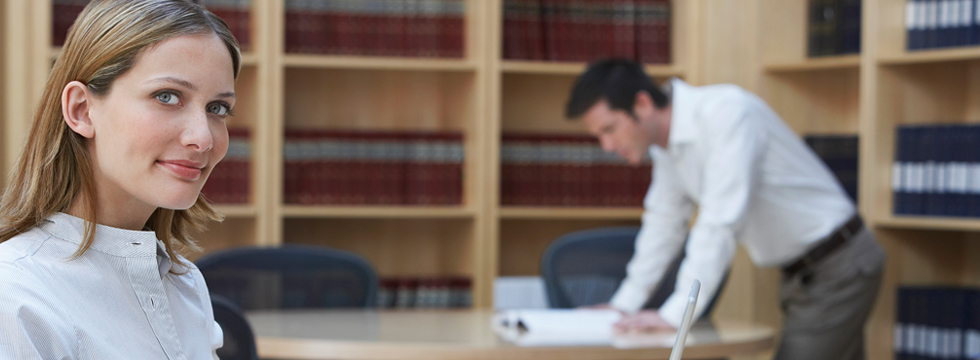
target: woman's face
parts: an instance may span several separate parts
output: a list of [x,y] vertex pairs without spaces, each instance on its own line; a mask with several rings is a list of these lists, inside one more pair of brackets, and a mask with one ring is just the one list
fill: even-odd
[[235,101],[233,67],[228,48],[216,35],[177,36],[145,49],[131,69],[116,79],[105,96],[92,96],[89,112],[94,135],[87,142],[92,157],[101,210],[108,218],[138,214],[144,220],[157,208],[186,209],[193,205],[212,169],[226,154],[228,143],[226,120]]

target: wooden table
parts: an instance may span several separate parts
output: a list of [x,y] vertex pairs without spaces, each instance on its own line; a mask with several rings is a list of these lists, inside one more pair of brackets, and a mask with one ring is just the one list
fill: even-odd
[[[590,343],[536,345],[526,346],[507,341],[494,332],[491,319],[494,311],[484,310],[379,311],[352,310],[294,310],[290,311],[257,311],[246,314],[256,334],[259,357],[269,359],[527,359],[531,360],[562,359],[668,359],[675,336],[673,332],[653,334],[620,335]],[[683,358],[720,358],[761,352],[773,347],[773,331],[769,328],[755,325],[727,322],[710,323],[700,322],[691,328]]]

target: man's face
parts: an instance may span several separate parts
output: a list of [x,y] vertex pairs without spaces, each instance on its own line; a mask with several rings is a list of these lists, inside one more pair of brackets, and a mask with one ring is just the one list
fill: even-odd
[[606,100],[600,100],[585,113],[582,118],[589,132],[598,138],[604,151],[608,153],[615,152],[632,164],[639,164],[653,142],[654,137],[649,127],[644,127],[626,112],[621,110],[611,110]]

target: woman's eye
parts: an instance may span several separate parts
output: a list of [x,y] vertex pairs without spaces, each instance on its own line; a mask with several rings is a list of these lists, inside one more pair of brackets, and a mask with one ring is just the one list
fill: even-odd
[[227,115],[229,111],[229,108],[225,105],[217,103],[213,103],[208,105],[207,110],[210,114],[211,113],[218,115]]
[[156,99],[161,102],[165,104],[175,105],[178,104],[178,98],[175,94],[167,92],[163,92],[156,95]]

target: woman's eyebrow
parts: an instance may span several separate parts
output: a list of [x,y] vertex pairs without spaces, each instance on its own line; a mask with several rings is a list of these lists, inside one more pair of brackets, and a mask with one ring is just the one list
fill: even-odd
[[149,82],[165,82],[177,84],[190,90],[197,90],[197,88],[194,84],[189,81],[179,78],[171,76],[163,76],[146,81]]
[[[176,84],[183,87],[193,91],[197,91],[197,87],[191,82],[177,77],[169,76],[162,76],[164,77],[155,78],[146,82],[164,82]],[[233,92],[227,92],[219,93],[216,97],[225,98],[237,98],[236,94],[232,91]]]

